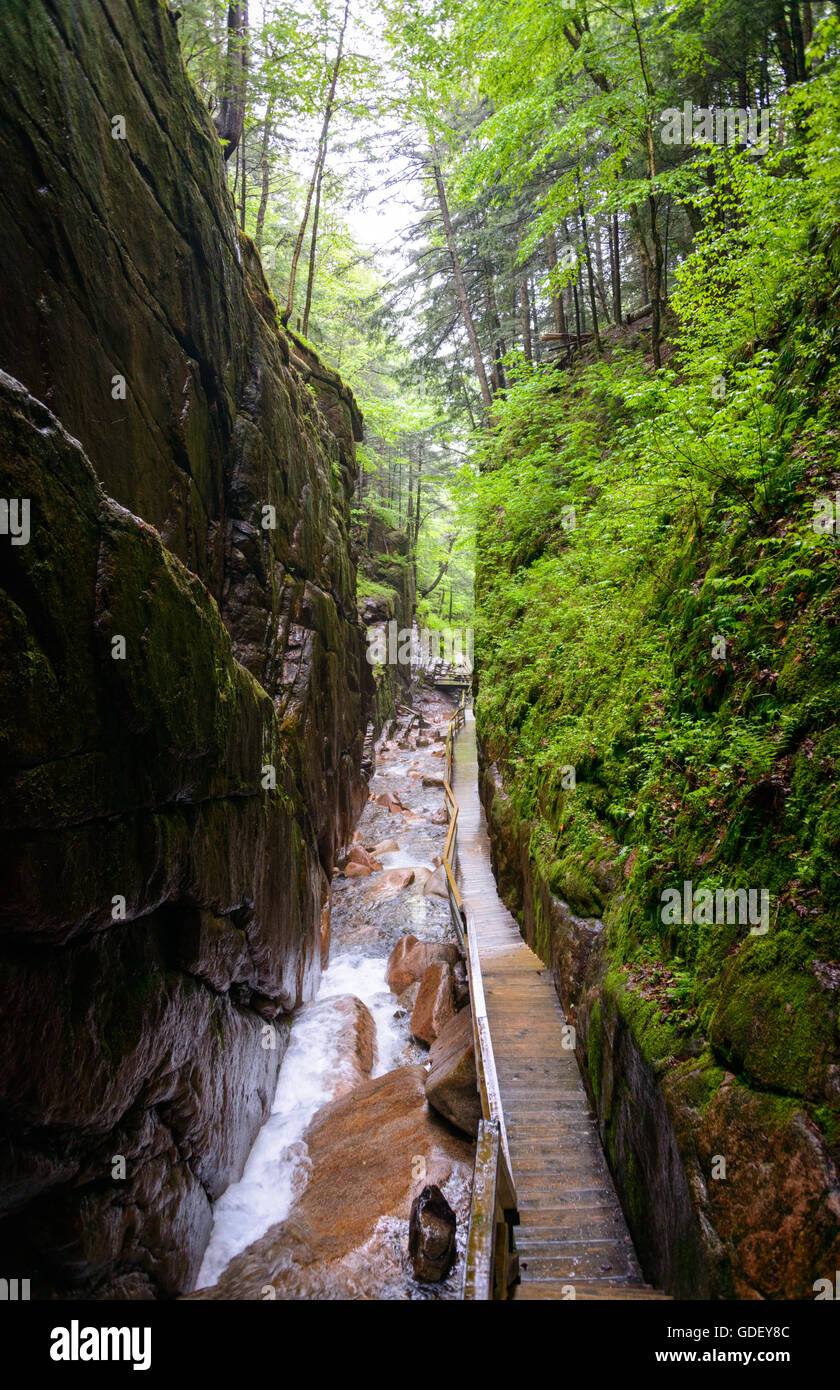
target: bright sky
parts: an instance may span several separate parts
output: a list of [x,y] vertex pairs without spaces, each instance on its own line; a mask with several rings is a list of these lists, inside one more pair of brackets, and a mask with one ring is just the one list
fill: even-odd
[[[367,188],[364,199],[345,208],[344,215],[354,239],[373,252],[383,269],[393,272],[397,264],[405,264],[402,252],[405,231],[417,222],[421,188],[409,162],[396,150],[388,151],[383,139],[376,143],[380,163],[370,166],[360,152],[352,151],[353,168],[345,168],[349,183],[357,188],[364,182]],[[351,0],[349,25],[345,41],[345,51],[360,53],[378,60],[389,79],[387,50],[384,42],[382,17],[376,5],[367,0]],[[338,147],[354,135],[376,136],[377,130],[373,122],[351,128],[341,113],[341,79],[339,75],[338,106],[331,131],[331,149],[328,155],[328,167],[341,172],[342,153]],[[310,175],[319,132],[317,122],[307,134],[307,157],[302,159],[299,172],[304,179]],[[251,0],[249,18],[252,31],[258,31],[264,21],[265,12],[278,6],[258,0]],[[335,7],[335,40],[329,51],[334,55],[342,13]]]

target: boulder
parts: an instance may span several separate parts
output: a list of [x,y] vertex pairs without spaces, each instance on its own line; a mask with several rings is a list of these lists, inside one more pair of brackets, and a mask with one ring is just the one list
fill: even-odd
[[386,853],[399,852],[399,845],[396,839],[391,838],[382,841],[373,846],[369,853],[376,857]]
[[229,1300],[262,1300],[269,1284],[279,1299],[377,1298],[383,1296],[377,1263],[353,1257],[382,1231],[383,1219],[408,1223],[414,1198],[424,1186],[468,1185],[472,1176],[473,1146],[450,1129],[427,1105],[424,1089],[425,1068],[421,1065],[399,1068],[365,1084],[319,1111],[304,1134],[311,1166],[308,1183],[286,1221],[279,1223],[231,1261],[215,1285],[191,1294],[192,1299]]
[[410,868],[392,868],[384,871],[371,890],[371,895],[384,899],[395,897],[414,881],[414,870]]
[[397,999],[397,1003],[398,1007],[410,1015],[413,1011],[420,988],[420,981],[418,980],[408,986],[400,994]]
[[431,1045],[439,1035],[443,1027],[455,1015],[453,976],[452,966],[445,960],[431,965],[424,971],[410,1023],[410,1032],[416,1041]]
[[304,1022],[314,1024],[321,1041],[329,1046],[334,1058],[329,1084],[330,1098],[334,1099],[356,1089],[369,1080],[376,1058],[376,1024],[364,1002],[352,995],[342,995],[312,1002],[300,1009],[295,1018],[295,1027]]
[[432,824],[439,825],[448,825],[449,821],[449,813],[446,805],[443,805],[431,815],[430,820]]
[[372,798],[376,804],[385,808],[390,812],[394,813],[405,810],[398,796],[389,790],[376,795]]
[[365,868],[369,873],[377,870],[383,867],[377,861],[374,856],[370,853],[360,844],[356,842],[347,855],[345,861],[345,873],[348,865],[355,864]]
[[409,1226],[409,1253],[415,1277],[420,1281],[430,1283],[443,1281],[450,1271],[456,1258],[456,1216],[440,1189],[435,1185],[428,1185],[413,1201]]
[[407,934],[400,939],[390,954],[386,968],[386,978],[389,988],[396,994],[401,994],[409,984],[421,979],[427,967],[435,962],[444,961],[453,966],[458,958],[457,948],[452,944],[440,942],[422,941],[412,934]]
[[446,874],[444,866],[441,863],[426,880],[424,886],[424,895],[428,896],[430,895],[448,899],[448,891]]
[[372,872],[370,868],[365,865],[355,862],[351,862],[345,865],[344,874],[345,878],[362,878],[369,877]]
[[426,1078],[425,1089],[430,1105],[460,1130],[473,1137],[477,1136],[481,1107],[477,1086],[472,1019],[469,1008],[464,1008],[444,1024],[430,1049],[429,1058],[431,1066]]

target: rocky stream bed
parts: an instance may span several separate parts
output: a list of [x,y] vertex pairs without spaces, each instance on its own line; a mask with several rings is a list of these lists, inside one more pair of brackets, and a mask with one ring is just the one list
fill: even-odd
[[[243,1174],[215,1203],[213,1230],[192,1298],[379,1299],[450,1299],[459,1296],[472,1178],[474,1126],[477,1119],[466,975],[458,957],[440,861],[448,823],[443,791],[446,727],[454,706],[439,694],[427,692],[387,727],[379,744],[369,798],[351,844],[345,847],[332,885],[328,959],[315,1000],[303,1005],[286,1024],[291,1030],[270,1114],[255,1142]],[[439,1187],[456,1218],[456,1260],[446,1279],[421,1282],[409,1256],[409,1219],[412,1203],[428,1184]]]

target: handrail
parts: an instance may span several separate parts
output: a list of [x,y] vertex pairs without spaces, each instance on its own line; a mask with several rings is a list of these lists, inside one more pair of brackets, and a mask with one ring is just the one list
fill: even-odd
[[451,917],[462,954],[466,956],[467,952],[464,930],[464,909],[456,878],[456,861],[458,806],[451,789],[451,777],[454,736],[463,726],[465,718],[465,697],[463,693],[456,711],[449,723],[446,740],[444,792],[449,816],[449,824],[442,859],[446,878]]
[[467,966],[477,1083],[483,1117],[479,1123],[463,1289],[464,1300],[507,1299],[510,1286],[518,1280],[518,1260],[512,1231],[519,1219],[502,1102],[486,1008],[477,938],[471,909],[464,904],[456,881],[455,857],[457,841],[458,805],[451,788],[455,736],[465,723],[465,695],[461,699],[448,727],[446,743],[446,773],[444,789],[449,815],[449,825],[443,855],[452,920]]

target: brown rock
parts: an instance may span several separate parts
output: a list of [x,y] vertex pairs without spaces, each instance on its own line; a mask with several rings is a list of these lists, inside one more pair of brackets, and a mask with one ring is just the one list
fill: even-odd
[[421,942],[412,934],[407,934],[401,938],[390,954],[386,969],[386,977],[389,988],[396,994],[401,994],[409,984],[421,979],[428,966],[436,962],[444,961],[453,966],[458,958],[457,947],[448,943],[425,941]]
[[414,878],[414,870],[410,868],[393,868],[384,871],[371,890],[371,894],[379,898],[387,899],[395,896],[412,883]]
[[734,1255],[736,1297],[743,1299],[795,1300],[814,1299],[814,1281],[840,1268],[840,1203],[837,1168],[818,1128],[794,1100],[780,1103],[777,1097],[757,1095],[736,1081],[719,1089],[705,1109],[697,1148],[705,1174],[712,1171],[714,1154],[727,1157],[726,1179],[706,1183],[716,1230]]
[[399,994],[397,1001],[398,1007],[404,1009],[409,1016],[413,1011],[420,988],[420,981],[416,980]]
[[454,1263],[456,1256],[456,1216],[438,1187],[433,1185],[425,1187],[412,1204],[409,1229],[409,1252],[415,1276],[419,1281],[428,1283],[439,1282],[446,1278]]
[[390,812],[396,812],[405,810],[398,796],[390,791],[386,791],[377,795],[373,799],[377,804],[386,808]]
[[474,1138],[478,1132],[478,1124],[481,1117],[481,1105],[477,1087],[472,1020],[469,1008],[464,1008],[448,1021],[441,1029],[429,1052],[430,1069],[427,1074],[425,1086],[427,1098],[433,1107],[460,1130]]
[[375,871],[376,859],[360,844],[354,844],[346,857],[345,864],[345,872],[347,865],[353,864],[357,864],[367,868],[369,872]]
[[345,867],[344,872],[345,878],[361,878],[370,876],[372,871],[368,866],[355,862],[350,862]]
[[448,891],[446,873],[443,865],[439,865],[434,871],[426,880],[424,887],[424,894],[436,896],[444,898],[448,898]]
[[434,812],[430,818],[431,823],[438,825],[448,825],[449,819],[449,813],[446,804]]
[[429,1045],[435,1041],[444,1026],[455,1014],[452,966],[448,962],[440,961],[431,965],[424,971],[416,1003],[411,1017],[410,1030],[415,1040]]
[[[442,1187],[452,1178],[469,1181],[473,1164],[472,1144],[452,1133],[426,1104],[422,1064],[396,1069],[328,1105],[318,1113],[303,1136],[312,1164],[308,1183],[287,1221],[278,1224],[231,1262],[214,1287],[191,1294],[194,1299],[262,1299],[266,1285],[274,1285],[278,1299],[347,1298],[348,1263],[353,1252],[372,1239],[381,1216],[407,1221],[420,1183]],[[370,1270],[358,1274],[358,1262],[352,1263],[353,1279],[371,1280]],[[377,1297],[375,1283],[366,1283],[367,1296]],[[421,1165],[424,1175],[419,1181],[413,1176]]]
[[392,838],[384,840],[373,846],[369,853],[377,857],[386,853],[397,852],[399,849],[398,841]]

